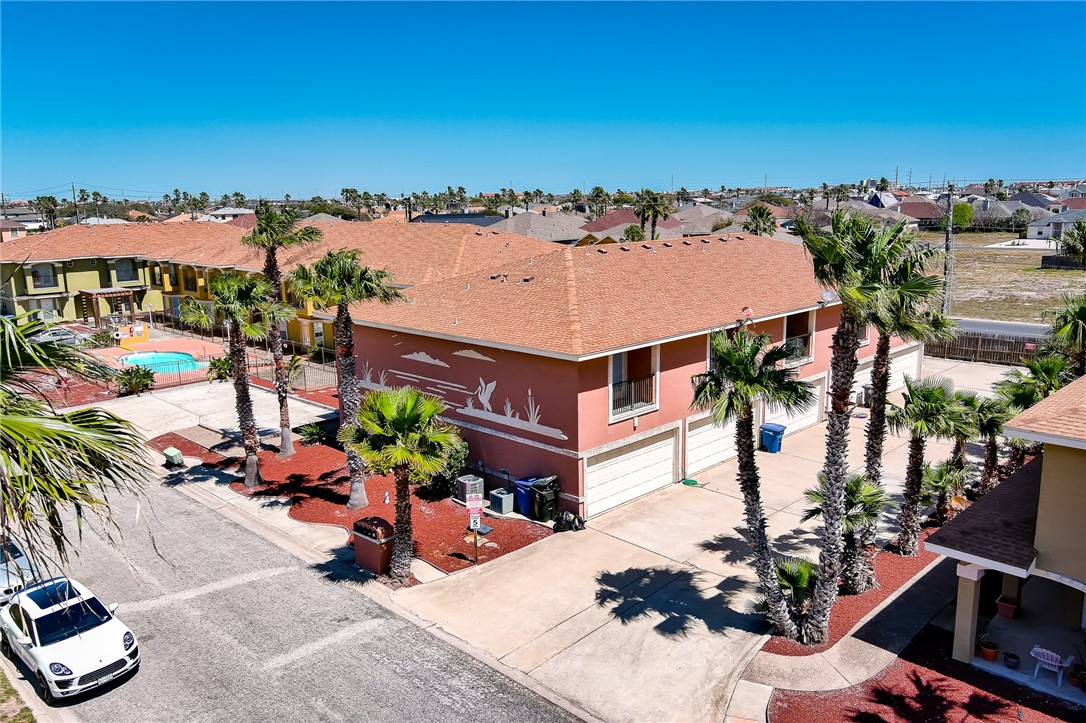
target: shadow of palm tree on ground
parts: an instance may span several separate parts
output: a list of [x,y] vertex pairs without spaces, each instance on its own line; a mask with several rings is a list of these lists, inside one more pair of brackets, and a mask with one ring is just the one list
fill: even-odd
[[[751,561],[752,551],[747,539],[746,527],[738,526],[734,528],[735,534],[722,533],[711,539],[699,543],[699,547],[706,551],[723,553],[722,561],[726,563],[742,563]],[[774,554],[790,556],[809,552],[819,544],[819,537],[816,531],[798,527],[770,540],[770,544]]]
[[[899,720],[938,723],[950,720],[950,713],[959,706],[952,681],[940,676],[926,680],[914,670],[908,678],[913,690],[894,689],[884,685],[877,686],[868,693],[868,699],[872,704],[887,708],[889,717],[870,711],[854,711],[849,719],[858,723],[888,723]],[[966,719],[984,720],[997,717],[1004,718],[1011,704],[975,690],[961,706]]]
[[601,607],[610,607],[612,617],[625,624],[655,615],[663,618],[653,627],[656,632],[667,637],[685,637],[697,622],[713,633],[726,633],[729,628],[758,633],[766,631],[768,626],[763,615],[739,611],[739,607],[750,607],[740,599],[743,592],[749,594],[754,591],[745,581],[727,577],[718,584],[708,588],[699,583],[705,575],[699,570],[658,567],[654,568],[629,568],[620,572],[601,572],[597,576],[596,604]]

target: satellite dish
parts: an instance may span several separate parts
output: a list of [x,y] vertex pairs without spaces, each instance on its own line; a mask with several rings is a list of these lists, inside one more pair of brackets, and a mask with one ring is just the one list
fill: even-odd
[[836,295],[834,291],[828,289],[821,292],[821,299],[824,303],[828,303],[833,301],[836,299]]
[[743,314],[750,320],[753,316],[753,311],[750,306],[745,306],[742,310]]

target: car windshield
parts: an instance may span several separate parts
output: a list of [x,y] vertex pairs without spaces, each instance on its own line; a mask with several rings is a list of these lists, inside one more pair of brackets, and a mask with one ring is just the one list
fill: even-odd
[[13,561],[24,557],[22,552],[13,542],[6,542],[0,549],[1,562]]
[[91,597],[77,602],[65,608],[39,618],[34,621],[38,633],[39,645],[46,646],[69,638],[75,635],[88,631],[109,621],[112,617],[97,598]]

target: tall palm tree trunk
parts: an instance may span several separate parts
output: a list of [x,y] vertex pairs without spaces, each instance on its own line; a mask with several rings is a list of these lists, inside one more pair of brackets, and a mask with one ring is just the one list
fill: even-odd
[[951,453],[951,461],[955,469],[960,470],[964,470],[966,465],[965,455],[966,441],[965,437],[955,437],[955,441]]
[[997,474],[998,458],[998,451],[996,435],[989,435],[986,441],[985,448],[985,456],[984,465],[979,486],[979,492],[984,495],[994,487]]
[[[280,427],[280,447],[279,458],[286,458],[295,454],[291,430],[291,424],[289,408],[289,395],[290,387],[285,364],[282,339],[278,328],[269,329],[267,337],[268,345],[273,358],[274,372],[274,383],[279,407]],[[271,301],[280,301],[282,294],[282,280],[276,257],[276,250],[268,249],[265,253],[264,275],[272,285]]]
[[[246,487],[254,487],[262,483],[257,455],[260,448],[259,434],[257,429],[250,391],[246,358],[247,348],[244,340],[238,332],[231,337],[229,352],[231,363],[236,402],[236,407],[245,455],[245,472],[244,483]],[[238,328],[235,321],[234,328]]]
[[798,628],[790,613],[790,608],[779,583],[770,549],[766,530],[767,522],[760,496],[760,482],[754,454],[753,419],[752,409],[747,408],[737,418],[736,437],[740,486],[744,501],[745,520],[750,542],[754,555],[754,567],[763,591],[768,611],[767,616],[779,635],[794,639],[798,636]]
[[910,438],[908,464],[901,510],[900,529],[898,543],[900,554],[904,556],[915,556],[917,553],[921,528],[920,523],[920,513],[925,445],[925,438],[914,435]]
[[841,589],[842,593],[850,595],[860,594],[874,587],[873,560],[874,556],[870,554],[867,547],[862,541],[859,534],[852,532],[844,533],[844,551],[842,560]]
[[414,555],[413,546],[413,528],[411,516],[412,507],[409,474],[408,468],[404,466],[397,466],[394,471],[396,496],[395,507],[395,537],[389,575],[394,579],[405,583],[409,579],[411,572],[411,563]]
[[656,239],[656,234],[658,218],[654,215],[651,220],[651,234],[649,240],[651,241]]
[[801,636],[806,643],[817,644],[825,641],[828,635],[829,618],[838,593],[838,583],[841,572],[844,549],[843,533],[845,488],[848,474],[848,459],[849,427],[851,412],[850,397],[858,360],[857,353],[859,342],[857,321],[847,309],[842,308],[839,324],[833,336],[828,417],[826,439],[826,457],[823,470],[826,480],[825,498],[822,513],[823,527],[822,544],[819,559],[819,571]]
[[[361,399],[357,376],[353,337],[353,327],[347,306],[339,306],[337,310],[334,326],[334,336],[336,348],[336,364],[338,380],[338,390],[341,412],[341,421],[345,422],[356,419]],[[367,465],[361,456],[348,445],[345,450],[347,458],[350,481],[350,491],[346,509],[360,509],[369,505],[365,484],[367,476]]]
[[887,434],[886,413],[888,389],[890,374],[890,361],[889,357],[891,341],[890,335],[879,333],[873,360],[871,375],[872,395],[866,432],[865,461],[865,470],[868,480],[873,484],[881,486],[882,459],[885,440]]

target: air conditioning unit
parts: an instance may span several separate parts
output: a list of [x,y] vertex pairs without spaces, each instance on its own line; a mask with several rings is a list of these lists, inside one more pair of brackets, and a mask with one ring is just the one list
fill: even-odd
[[465,475],[457,478],[457,486],[456,499],[464,503],[468,494],[483,494],[483,479],[474,475]]

